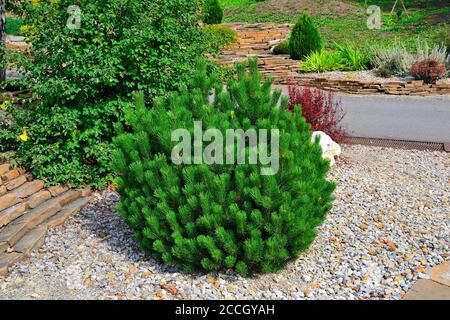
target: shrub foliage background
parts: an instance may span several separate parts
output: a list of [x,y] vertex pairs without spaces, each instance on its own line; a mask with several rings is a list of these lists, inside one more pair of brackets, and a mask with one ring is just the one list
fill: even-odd
[[[185,88],[168,99],[157,99],[151,108],[145,108],[142,97],[137,99],[136,109],[130,109],[126,114],[126,127],[118,127],[120,135],[114,140],[118,150],[114,151],[114,166],[118,176],[117,189],[122,199],[118,208],[128,224],[134,229],[136,239],[146,252],[170,265],[177,265],[188,271],[199,270],[219,270],[230,267],[245,276],[258,271],[273,272],[278,270],[310,245],[316,234],[315,229],[324,221],[326,213],[331,207],[334,183],[326,180],[329,163],[321,158],[321,146],[310,142],[311,137],[310,126],[301,115],[301,111],[292,113],[287,108],[287,98],[282,99],[281,108],[276,107],[281,95],[279,91],[271,92],[271,80],[267,80],[262,84],[256,60],[251,60],[249,75],[245,71],[245,66],[239,64],[237,71],[238,79],[228,81],[227,92],[222,91],[222,85],[215,76],[207,76],[206,67],[200,67],[198,73],[190,85],[191,91]],[[261,176],[260,165],[176,165],[171,162],[171,150],[178,142],[171,142],[171,131],[180,128],[186,128],[193,134],[193,120],[203,120],[203,129],[217,128],[225,135],[225,129],[265,129],[278,128],[280,132],[280,171],[274,176]],[[208,96],[214,90],[216,94],[212,102],[208,102]]]
[[[80,0],[75,3],[82,9],[81,28],[77,30],[69,30],[66,25],[69,15],[66,8],[74,4],[72,0],[27,2],[21,6],[30,29],[30,40],[32,44],[29,54],[9,57],[25,75],[23,83],[34,90],[33,97],[34,102],[17,109],[9,109],[14,120],[11,126],[0,132],[0,144],[16,150],[23,164],[32,171],[37,178],[43,178],[52,183],[68,182],[74,186],[84,183],[99,187],[110,179],[110,150],[113,133],[113,123],[123,119],[123,108],[130,100],[130,93],[134,90],[143,90],[146,99],[179,88],[191,75],[195,64],[194,60],[204,55],[210,48],[203,32],[198,25],[201,15],[202,0]],[[28,141],[17,141],[15,137],[23,133],[24,127],[28,127]]]
[[207,24],[219,24],[222,22],[224,13],[222,9],[218,0],[205,0],[204,5],[204,14],[203,21]]

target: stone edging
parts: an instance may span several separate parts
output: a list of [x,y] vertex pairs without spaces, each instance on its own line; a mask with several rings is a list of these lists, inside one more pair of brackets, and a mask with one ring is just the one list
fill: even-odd
[[83,208],[90,200],[90,189],[72,190],[64,186],[60,186],[45,188],[43,180],[34,180],[23,169],[13,169],[7,164],[0,164],[0,275],[6,274],[9,268],[21,259],[25,258],[33,251],[39,248],[44,242],[48,229],[58,226],[71,216]]
[[450,94],[450,81],[447,79],[441,80],[433,85],[425,84],[422,80],[405,82],[399,81],[391,81],[381,82],[351,79],[331,79],[323,77],[312,77],[311,75],[300,73],[299,62],[290,59],[288,55],[274,55],[270,53],[272,47],[281,40],[288,37],[291,25],[285,24],[258,23],[260,24],[226,24],[237,32],[239,37],[239,41],[224,49],[222,55],[219,59],[219,62],[227,66],[232,66],[235,61],[247,59],[250,56],[255,56],[259,58],[259,63],[260,71],[265,75],[274,78],[274,84],[291,84],[315,87],[319,87],[326,90],[344,92],[350,94],[379,94],[402,95],[445,95]]
[[286,84],[293,83],[297,85],[302,85],[321,88],[325,90],[342,92],[350,94],[378,94],[401,95],[418,95],[422,96],[431,95],[443,95],[450,94],[450,82],[443,80],[439,81],[435,84],[426,84],[421,80],[415,80],[408,82],[395,81],[389,82],[378,82],[363,80],[344,80],[320,78],[313,78],[299,77],[290,82],[290,79],[275,81],[279,84]]

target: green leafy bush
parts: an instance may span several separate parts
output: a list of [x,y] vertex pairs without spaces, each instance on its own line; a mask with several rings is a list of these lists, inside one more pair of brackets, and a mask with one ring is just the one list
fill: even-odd
[[[24,86],[33,88],[33,102],[18,109],[11,108],[14,122],[0,133],[0,144],[2,148],[15,149],[23,164],[32,171],[35,177],[44,179],[53,184],[63,182],[76,186],[87,183],[99,188],[110,180],[110,152],[114,121],[123,121],[123,108],[130,102],[132,90],[142,90],[146,98],[162,95],[181,86],[192,74],[196,59],[203,56],[210,48],[204,32],[198,25],[200,0],[84,0],[76,1],[82,12],[81,28],[70,30],[66,24],[68,17],[67,8],[75,3],[71,0],[43,1],[37,6],[27,5],[22,7],[28,25],[32,26],[30,55],[12,56],[8,59],[25,74]],[[14,138],[20,135],[26,126],[28,131],[28,141],[19,141]]]
[[205,2],[204,13],[203,22],[207,24],[219,24],[222,22],[223,16],[223,11],[220,5],[218,0],[206,0]]
[[320,51],[323,47],[323,43],[319,32],[312,19],[307,13],[303,13],[299,18],[292,29],[289,41],[289,53],[291,58],[295,60],[300,60],[304,58],[313,52]]
[[[320,145],[311,142],[310,126],[301,115],[299,105],[291,113],[287,108],[287,97],[282,98],[281,107],[276,107],[282,93],[278,90],[272,92],[270,78],[261,84],[262,76],[258,71],[256,59],[250,61],[250,70],[247,74],[244,65],[237,65],[237,79],[228,81],[226,92],[216,77],[207,75],[203,65],[190,85],[190,90],[185,88],[166,99],[156,99],[151,108],[146,108],[141,97],[137,98],[136,107],[126,113],[127,126],[118,128],[119,135],[114,140],[117,147],[113,163],[118,176],[117,189],[121,197],[118,209],[128,224],[133,228],[135,237],[144,251],[169,265],[178,266],[187,271],[235,269],[239,274],[246,276],[256,272],[275,272],[308,248],[316,235],[316,228],[324,221],[327,211],[331,208],[334,183],[326,180],[329,163],[322,159]],[[176,164],[171,161],[173,149],[178,142],[171,141],[172,130],[184,128],[193,133],[195,120],[203,120],[203,130],[214,128],[220,130],[224,137],[227,129],[279,129],[280,147],[279,171],[274,175],[261,175],[261,164],[211,164]],[[195,156],[175,151],[175,157],[186,156],[188,160],[195,161]],[[246,142],[245,150],[248,155],[249,147]],[[193,143],[192,137],[188,141]]]
[[7,17],[6,20],[6,33],[10,35],[20,35],[20,29],[23,24],[23,20],[21,19]]
[[330,51],[323,49],[320,51],[314,52],[307,56],[305,60],[300,63],[300,69],[305,72],[325,72],[330,71],[341,70],[345,69],[345,65],[342,62],[342,57],[340,53],[336,51]]
[[285,54],[289,54],[289,40],[284,40],[279,43],[273,48],[273,52],[272,53],[276,55]]

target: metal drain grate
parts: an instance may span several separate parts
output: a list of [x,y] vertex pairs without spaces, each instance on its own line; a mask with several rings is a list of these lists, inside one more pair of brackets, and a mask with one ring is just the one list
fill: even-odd
[[385,139],[375,138],[353,137],[349,137],[342,143],[347,144],[355,144],[371,146],[382,147],[405,149],[429,150],[432,151],[450,151],[445,148],[444,143],[428,142],[413,141],[403,140]]

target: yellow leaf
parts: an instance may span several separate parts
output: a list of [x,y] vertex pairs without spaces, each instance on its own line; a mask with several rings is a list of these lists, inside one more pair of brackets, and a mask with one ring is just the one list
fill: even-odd
[[25,127],[23,132],[22,135],[19,136],[19,138],[22,142],[26,142],[28,139],[27,128]]

